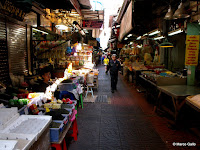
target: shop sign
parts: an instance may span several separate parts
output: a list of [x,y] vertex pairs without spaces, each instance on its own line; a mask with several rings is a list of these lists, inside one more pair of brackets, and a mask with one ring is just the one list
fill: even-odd
[[122,41],[123,37],[127,34],[133,29],[132,22],[132,18],[133,6],[132,1],[131,1],[122,19],[120,26],[120,31],[118,39],[120,41]]
[[88,43],[89,46],[97,46],[97,41],[95,40],[89,40]]
[[185,65],[194,65],[194,66],[198,65],[198,61],[199,47],[199,35],[187,35],[186,40],[186,50],[185,61]]
[[83,20],[82,23],[82,27],[85,28],[101,28],[103,23],[103,21],[93,20]]
[[13,3],[7,0],[1,0],[0,3],[0,12],[4,14],[17,19],[22,21],[23,20],[26,13],[22,10],[16,7],[12,4]]

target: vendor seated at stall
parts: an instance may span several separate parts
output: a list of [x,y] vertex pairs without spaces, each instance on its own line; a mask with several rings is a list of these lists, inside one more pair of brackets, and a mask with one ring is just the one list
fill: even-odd
[[33,91],[36,92],[45,92],[47,87],[50,85],[49,81],[51,77],[50,68],[49,67],[45,67],[41,69],[40,75],[42,79],[43,80],[38,80],[36,85],[33,87]]

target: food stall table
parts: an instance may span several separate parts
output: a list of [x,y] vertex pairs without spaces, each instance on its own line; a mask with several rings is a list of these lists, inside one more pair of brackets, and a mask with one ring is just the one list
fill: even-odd
[[[200,112],[200,101],[195,101],[191,99],[195,96],[188,96],[186,99],[186,104],[188,105],[197,111]],[[199,91],[199,93],[200,93],[200,92]]]
[[195,86],[181,85],[170,85],[168,86],[158,86],[159,93],[157,101],[157,105],[155,109],[161,109],[161,107],[163,99],[161,98],[162,94],[163,93],[171,97],[172,103],[173,101],[173,106],[175,111],[173,112],[167,108],[163,106],[162,107],[164,110],[173,115],[176,123],[178,115],[180,111],[180,110],[185,103],[185,98],[188,96],[192,95],[196,95],[200,93],[200,88]]
[[146,96],[148,99],[151,98],[151,100],[154,100],[154,104],[156,99],[157,99],[159,91],[158,92],[156,83],[152,82],[151,80],[147,79],[142,75],[139,75],[139,81],[138,81],[141,87],[138,86],[138,87],[137,91],[140,92],[145,91]]

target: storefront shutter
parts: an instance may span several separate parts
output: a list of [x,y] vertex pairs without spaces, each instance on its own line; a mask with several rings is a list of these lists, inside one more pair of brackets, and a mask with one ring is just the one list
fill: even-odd
[[4,83],[5,84],[9,83],[10,80],[9,75],[8,59],[8,50],[7,46],[6,33],[6,25],[5,20],[4,18],[0,16],[0,82]]
[[26,70],[26,59],[27,55],[26,44],[26,27],[15,23],[9,22],[7,22],[7,32],[8,30],[7,38],[8,43],[9,61],[10,73],[13,73],[13,75],[23,75],[25,70]]

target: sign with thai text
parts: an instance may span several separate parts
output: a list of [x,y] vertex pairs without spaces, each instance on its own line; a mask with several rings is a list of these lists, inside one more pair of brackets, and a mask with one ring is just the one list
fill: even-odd
[[96,28],[101,28],[103,24],[103,21],[93,20],[83,20],[82,23],[82,27],[85,28],[93,28],[91,29]]
[[22,21],[23,20],[26,13],[22,10],[14,6],[13,3],[7,0],[1,0],[0,3],[0,11],[1,13],[17,19]]
[[198,63],[199,46],[199,35],[187,35],[186,40],[186,48],[185,61],[185,65],[195,65],[195,67]]

